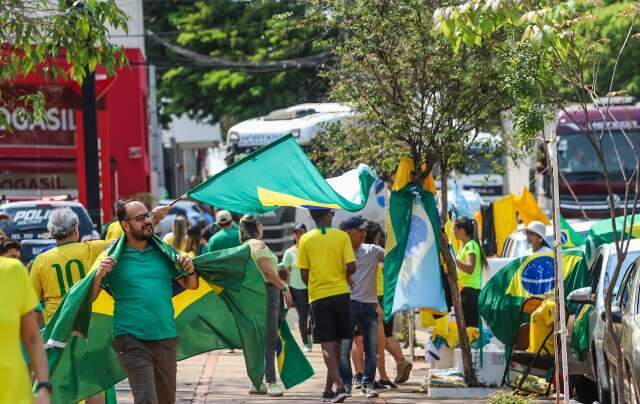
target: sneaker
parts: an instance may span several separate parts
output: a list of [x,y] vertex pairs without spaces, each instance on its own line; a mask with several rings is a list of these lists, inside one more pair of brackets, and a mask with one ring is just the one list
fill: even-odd
[[259,389],[255,389],[257,388],[252,384],[249,391],[249,394],[254,395],[263,395],[267,394],[268,390],[268,388],[266,384],[264,383],[262,383]]
[[229,353],[235,353],[235,349],[231,348],[232,349],[228,349],[224,352]]
[[275,383],[269,383],[268,386],[267,391],[267,395],[271,397],[278,397],[283,396],[283,392],[282,388],[279,384],[274,382]]
[[429,391],[429,386],[428,377],[425,377],[425,378],[421,385],[419,389],[420,393],[428,393]]
[[405,359],[397,364],[397,375],[394,381],[396,385],[397,384],[401,384],[405,382],[409,379],[413,365],[413,364]]
[[372,388],[376,390],[383,390],[387,389],[387,386],[383,385],[382,383],[378,381],[374,381]]
[[[380,379],[377,383],[384,388],[390,388],[395,389],[399,387],[389,379],[386,380]],[[378,389],[375,384],[374,383],[374,388],[377,389]]]
[[356,373],[356,374],[353,380],[353,389],[360,389],[362,388],[363,374],[361,373]]
[[336,393],[332,401],[334,403],[343,403],[348,397],[348,395],[344,386],[343,385]]
[[345,384],[344,387],[345,390],[348,397],[351,397],[352,395],[352,385]]
[[303,347],[303,352],[307,353],[312,352],[312,345],[310,344],[305,344]]
[[324,391],[322,397],[322,402],[332,402],[335,396],[335,393],[332,391]]
[[379,395],[377,391],[371,386],[363,386],[363,387],[360,394],[361,396],[365,396],[367,398],[375,398],[379,397]]

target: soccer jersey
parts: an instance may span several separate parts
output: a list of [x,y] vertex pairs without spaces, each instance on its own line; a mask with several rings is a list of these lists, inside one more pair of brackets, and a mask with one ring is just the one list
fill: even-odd
[[120,222],[116,221],[110,224],[107,230],[107,232],[105,238],[106,241],[114,241],[121,237],[124,233],[122,228],[120,224]]
[[61,300],[71,287],[88,273],[97,257],[112,242],[100,240],[95,241],[66,243],[55,247],[37,256],[31,268],[30,280],[38,298],[44,302],[45,306],[44,318],[46,324],[56,310]]

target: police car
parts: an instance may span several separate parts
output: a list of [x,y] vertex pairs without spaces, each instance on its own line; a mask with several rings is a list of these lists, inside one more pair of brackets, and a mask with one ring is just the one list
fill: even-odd
[[22,259],[25,263],[30,261],[42,252],[50,248],[56,244],[55,240],[51,238],[47,229],[48,218],[52,211],[59,208],[69,207],[76,213],[79,219],[79,233],[82,241],[100,238],[84,206],[80,202],[66,201],[41,201],[31,201],[13,202],[5,204],[0,207],[0,212],[5,214],[9,217],[0,223],[0,227],[8,237],[21,242],[21,249]]

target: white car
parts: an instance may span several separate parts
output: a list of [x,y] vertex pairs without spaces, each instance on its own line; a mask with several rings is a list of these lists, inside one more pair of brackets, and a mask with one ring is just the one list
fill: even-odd
[[[512,233],[505,242],[501,256],[503,258],[515,259],[524,256],[526,250],[530,248],[524,232],[524,225],[519,225],[517,230]],[[568,222],[576,232],[585,237],[593,224],[597,222],[592,220],[586,221],[579,220],[575,221],[569,220]],[[552,247],[553,239],[553,226],[549,225],[546,228],[546,232],[545,239],[548,245]]]
[[[593,303],[594,307],[589,318],[589,328],[590,332],[589,351],[586,360],[586,376],[597,384],[600,404],[608,402],[609,394],[608,371],[604,357],[603,343],[606,325],[602,318],[604,310],[604,295],[609,284],[609,280],[617,264],[615,243],[601,245],[595,252],[589,264],[589,269],[592,286],[575,290],[567,297],[571,302],[586,304]],[[628,268],[640,255],[640,239],[632,239],[630,243],[628,252],[622,266],[614,293],[613,301]]]

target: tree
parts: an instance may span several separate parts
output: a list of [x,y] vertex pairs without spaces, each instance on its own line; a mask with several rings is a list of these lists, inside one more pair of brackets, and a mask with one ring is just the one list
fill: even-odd
[[[297,103],[318,101],[324,98],[327,90],[326,83],[317,73],[323,62],[298,67],[263,70],[243,68],[248,64],[265,64],[269,62],[321,56],[325,50],[320,39],[328,33],[319,31],[317,25],[307,22],[304,2],[290,1],[271,1],[243,2],[228,0],[205,0],[187,4],[178,1],[156,2],[150,3],[146,19],[147,26],[161,42],[148,36],[150,62],[158,65],[162,75],[158,78],[163,118],[165,124],[171,115],[186,113],[199,120],[232,122],[262,115],[275,109],[287,107]],[[209,63],[214,57],[219,64]]]
[[[331,81],[331,98],[349,103],[360,113],[356,121],[329,132],[316,145],[317,160],[327,159],[327,168],[338,168],[346,162],[367,161],[388,174],[397,163],[399,156],[410,155],[418,168],[414,174],[414,182],[419,184],[439,165],[441,169],[443,214],[446,218],[446,185],[448,172],[456,164],[471,160],[464,150],[477,142],[475,128],[484,128],[491,124],[491,117],[504,108],[502,90],[497,84],[497,76],[490,55],[485,52],[462,45],[455,54],[451,46],[433,31],[432,19],[434,8],[419,0],[388,1],[358,0],[345,2],[338,0],[314,0],[316,14],[323,15],[328,30],[340,32],[329,44],[337,59],[336,65],[325,74]],[[453,259],[443,242],[442,252],[450,269],[448,279],[452,291],[468,385],[475,385],[476,381],[471,362],[469,342],[466,335]]]
[[[604,13],[591,3],[563,2],[516,2],[497,0],[486,2],[472,0],[457,6],[440,9],[435,18],[437,27],[454,45],[463,42],[468,44],[491,43],[493,51],[509,62],[505,74],[510,92],[515,102],[514,114],[518,132],[526,145],[536,140],[549,141],[538,137],[545,120],[558,109],[565,111],[569,101],[576,103],[585,116],[585,122],[578,122],[568,114],[592,146],[607,190],[609,208],[617,257],[617,263],[605,295],[605,314],[608,334],[614,335],[611,304],[617,281],[630,244],[631,234],[625,230],[633,226],[640,192],[640,145],[630,137],[628,130],[622,129],[620,135],[635,158],[629,171],[624,165],[617,149],[607,150],[605,140],[614,136],[607,120],[613,119],[608,115],[609,103],[605,99],[622,92],[620,86],[629,85],[628,78],[617,76],[626,52],[633,40],[639,11],[637,4],[629,4],[619,8],[612,16],[613,5]],[[613,173],[619,173],[624,181],[623,218],[621,227],[616,220],[616,207],[611,178]],[[603,28],[619,22],[626,21],[625,35],[609,37],[612,31]],[[624,368],[618,365],[616,379],[617,392],[624,392]],[[603,125],[591,125],[588,109],[593,109],[605,120]],[[620,345],[614,344],[618,363],[623,363]],[[556,148],[552,137],[549,150],[551,160],[555,158]],[[616,164],[607,164],[605,157],[615,156]],[[609,75],[603,78],[599,69],[602,65]],[[556,248],[556,268],[559,268],[559,248]],[[563,346],[563,361],[566,365],[566,346]],[[565,379],[565,400],[568,400],[568,387]],[[565,330],[565,324],[559,324],[562,335]],[[628,63],[636,64],[632,58]]]
[[[99,65],[105,66],[109,74],[113,74],[116,68],[123,65],[126,60],[121,48],[109,42],[108,27],[126,28],[127,17],[112,1],[90,0],[83,1],[17,0],[4,0],[0,12],[0,43],[4,44],[0,54],[0,80],[10,82],[20,75],[25,76],[35,72],[41,73],[52,79],[63,77],[81,83],[86,75],[87,67],[91,72]],[[18,102],[25,103],[30,107],[23,111],[26,117],[36,120],[44,117],[44,98],[41,93],[21,95],[20,100],[9,100],[0,93],[0,103]],[[68,72],[55,63],[44,65],[47,61],[62,58],[69,66]],[[0,114],[0,125],[6,126],[4,114]]]

